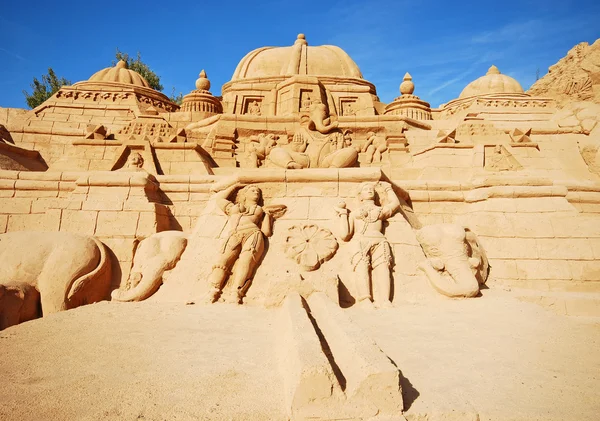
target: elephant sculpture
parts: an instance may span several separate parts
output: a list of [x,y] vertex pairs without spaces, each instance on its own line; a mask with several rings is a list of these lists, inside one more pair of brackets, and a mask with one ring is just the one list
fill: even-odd
[[440,293],[449,297],[473,297],[478,295],[480,286],[486,282],[489,269],[487,257],[475,234],[469,230],[454,224],[436,224],[423,227],[416,232],[416,236],[428,260],[420,264],[420,269],[425,273],[433,287]]
[[25,231],[0,234],[0,307],[1,329],[18,323],[57,312],[100,301],[108,298],[111,280],[111,267],[105,246],[96,238],[65,232],[30,232]]
[[41,317],[40,298],[40,294],[32,285],[21,283],[20,284],[0,285],[0,330],[21,323]]
[[183,253],[187,245],[187,239],[184,233],[177,231],[166,231],[154,234],[141,241],[135,253],[133,264],[129,277],[123,289],[114,290],[111,295],[113,300],[127,302],[144,300],[150,297],[158,290],[162,283],[162,277],[165,271],[173,269]]

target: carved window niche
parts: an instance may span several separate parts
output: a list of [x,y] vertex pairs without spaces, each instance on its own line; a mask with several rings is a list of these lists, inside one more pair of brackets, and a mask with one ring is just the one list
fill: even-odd
[[342,116],[355,116],[357,112],[358,106],[357,102],[357,98],[341,98],[340,101],[340,106],[339,108],[341,117]]
[[243,101],[242,114],[250,115],[254,116],[258,116],[262,115],[262,103],[263,97],[245,97]]
[[300,89],[300,95],[299,112],[310,112],[310,107],[313,103],[318,102],[319,97],[314,93],[312,89]]

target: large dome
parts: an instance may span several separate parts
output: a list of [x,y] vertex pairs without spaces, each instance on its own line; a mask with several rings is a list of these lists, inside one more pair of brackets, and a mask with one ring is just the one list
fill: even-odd
[[299,34],[293,46],[285,47],[265,47],[254,50],[249,53],[239,62],[231,81],[244,79],[301,75],[336,77],[347,78],[363,78],[360,70],[354,61],[340,47],[327,45],[311,47],[307,44],[304,34]]
[[496,66],[492,65],[489,69],[486,75],[481,77],[470,83],[464,88],[459,97],[462,98],[491,94],[523,94],[524,91],[520,84],[513,78],[509,76],[501,74]]
[[126,62],[122,60],[117,63],[115,67],[109,67],[97,72],[89,78],[88,82],[114,82],[128,84],[150,88],[148,82],[138,73],[132,70],[127,69]]

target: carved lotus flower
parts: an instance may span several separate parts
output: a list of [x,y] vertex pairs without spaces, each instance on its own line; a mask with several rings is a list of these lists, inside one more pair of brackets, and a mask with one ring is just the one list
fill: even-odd
[[288,229],[288,235],[286,239],[285,251],[287,256],[295,260],[301,267],[304,271],[312,271],[318,269],[322,263],[330,259],[336,253],[338,246],[337,240],[330,231],[312,224],[294,226]]

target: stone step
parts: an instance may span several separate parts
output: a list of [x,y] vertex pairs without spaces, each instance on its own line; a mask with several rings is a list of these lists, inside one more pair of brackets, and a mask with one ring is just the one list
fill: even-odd
[[318,292],[310,295],[307,300],[311,314],[315,321],[316,325],[332,354],[334,363],[343,377],[342,386],[345,392],[349,407],[359,408],[366,416],[370,411],[374,414],[400,416],[403,410],[403,401],[400,383],[400,372],[388,357],[364,331],[348,317],[346,313],[323,293]]

